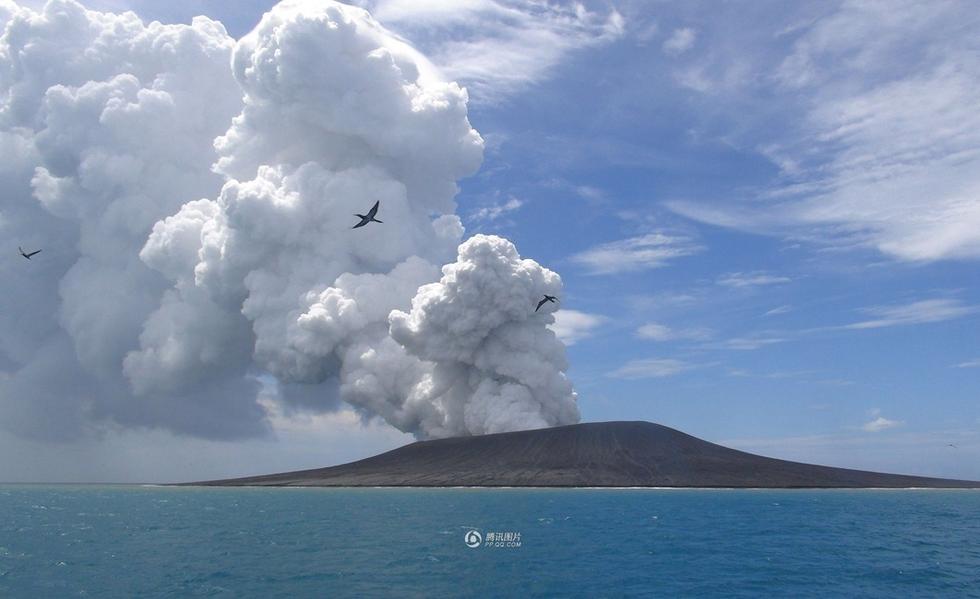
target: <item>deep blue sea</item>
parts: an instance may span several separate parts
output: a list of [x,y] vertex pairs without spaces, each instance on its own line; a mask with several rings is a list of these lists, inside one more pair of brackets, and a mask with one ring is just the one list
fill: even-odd
[[980,596],[980,491],[784,490],[298,489],[169,488],[132,486],[4,485],[0,487],[0,597],[125,597],[200,596],[233,597],[512,596],[923,597]]

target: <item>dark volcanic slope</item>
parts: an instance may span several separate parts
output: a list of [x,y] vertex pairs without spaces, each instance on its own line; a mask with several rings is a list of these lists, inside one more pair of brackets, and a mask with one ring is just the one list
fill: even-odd
[[254,486],[628,486],[735,487],[980,487],[980,482],[885,474],[804,464],[758,456],[713,444],[661,425],[645,422],[611,422],[583,424],[537,430],[417,442],[367,459],[333,467],[262,476],[197,483],[203,485]]

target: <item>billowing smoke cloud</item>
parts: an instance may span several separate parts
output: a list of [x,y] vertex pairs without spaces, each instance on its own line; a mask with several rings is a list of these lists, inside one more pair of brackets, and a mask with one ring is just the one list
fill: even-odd
[[[216,193],[223,180],[209,168],[214,159],[213,138],[223,132],[241,104],[240,93],[228,67],[234,43],[219,23],[200,17],[190,25],[145,25],[133,14],[114,15],[86,11],[76,2],[55,0],[39,12],[4,3],[4,29],[0,44],[0,133],[2,137],[0,233],[6,244],[0,266],[4,292],[0,296],[0,369],[0,418],[14,431],[62,437],[75,433],[88,421],[110,419],[128,425],[160,425],[196,433],[220,436],[254,434],[262,429],[261,410],[254,406],[255,383],[243,377],[214,379],[182,395],[148,396],[135,401],[119,366],[133,348],[148,315],[156,308],[167,282],[139,259],[139,251],[154,223],[179,209],[186,200]],[[17,245],[44,250],[29,266],[15,253]]]
[[[428,61],[358,8],[332,2],[287,0],[271,10],[251,33],[235,43],[220,24],[200,17],[190,25],[143,24],[136,16],[88,12],[72,0],[53,0],[39,13],[0,2],[0,139],[0,178],[9,192],[0,200],[0,233],[26,247],[44,247],[43,260],[27,265],[7,257],[0,264],[5,290],[0,327],[0,418],[18,432],[61,436],[93,423],[150,426],[209,437],[250,436],[267,427],[257,380],[272,380],[285,409],[333,410],[340,401],[422,437],[502,431],[576,422],[578,414],[561,344],[549,329],[551,305],[534,313],[537,297],[560,292],[559,276],[520,256],[510,241],[478,235],[460,246],[464,231],[454,212],[457,181],[479,169],[484,142],[467,121],[465,89],[443,80]],[[351,230],[354,217],[377,201],[385,224]]]
[[[424,383],[446,413],[437,434],[486,433],[578,422],[579,418],[573,390],[563,373],[566,369],[564,346],[546,325],[555,322],[551,314],[544,317],[529,310],[545,294],[560,295],[561,282],[557,274],[530,260],[522,260],[513,244],[499,237],[477,235],[460,246],[457,261],[444,267],[441,281],[419,288],[409,313],[394,310],[389,317],[391,336],[412,354],[435,365]],[[423,421],[423,430],[429,431],[432,426]]]

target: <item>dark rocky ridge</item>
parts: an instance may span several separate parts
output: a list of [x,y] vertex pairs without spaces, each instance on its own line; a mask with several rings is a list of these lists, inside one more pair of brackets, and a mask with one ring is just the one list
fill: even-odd
[[215,486],[418,486],[655,487],[850,488],[885,487],[980,488],[980,482],[888,474],[813,465],[758,456],[713,444],[664,426],[647,422],[605,422],[469,437],[461,437],[413,443],[367,459],[333,467],[190,484]]

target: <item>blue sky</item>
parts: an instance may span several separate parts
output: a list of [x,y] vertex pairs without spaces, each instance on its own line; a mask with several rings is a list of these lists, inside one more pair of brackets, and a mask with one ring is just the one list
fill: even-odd
[[[980,13],[968,2],[901,3],[661,2],[612,1],[576,6],[478,0],[458,3],[383,1],[364,3],[380,21],[412,42],[470,90],[470,121],[488,142],[480,173],[463,181],[457,203],[468,232],[499,233],[514,241],[521,253],[562,274],[565,291],[560,322],[584,421],[650,419],[734,447],[790,459],[926,474],[980,478],[980,116]],[[199,12],[221,20],[236,38],[250,29],[271,2],[178,1],[166,3],[115,0],[89,3],[99,9],[131,8],[146,19],[183,23]],[[404,437],[375,429],[371,439],[346,452],[321,451],[311,465],[343,460],[400,443]],[[260,445],[284,464],[310,448],[302,442]]]
[[[977,229],[947,246],[941,239],[963,224],[944,212],[952,194],[931,179],[954,152],[970,153],[952,171],[964,188],[978,189],[977,135],[956,130],[929,135],[929,125],[958,127],[959,112],[974,112],[976,91],[959,91],[957,77],[977,77],[977,42],[965,38],[978,19],[964,3],[912,8],[894,3],[877,11],[835,3],[788,5],[784,3],[627,3],[615,6],[626,22],[621,36],[575,50],[543,76],[504,98],[474,99],[470,118],[492,145],[480,174],[465,182],[459,200],[471,230],[500,232],[515,240],[522,252],[561,272],[566,288],[564,307],[591,315],[578,325],[593,327],[568,350],[585,420],[649,419],[712,439],[797,458],[896,468],[927,453],[932,471],[975,476],[976,436],[980,421],[980,318],[978,314]],[[850,123],[856,130],[836,140],[818,113],[830,104],[840,110],[865,111],[874,96],[878,113]],[[891,176],[937,196],[865,197],[894,192]],[[867,182],[846,171],[846,156],[866,159]],[[965,218],[978,225],[976,194],[962,198]],[[802,213],[822,204],[840,215],[820,220]],[[854,455],[855,444],[870,456],[889,448],[890,460]],[[812,70],[806,88],[785,82]],[[970,454],[946,446],[969,438]],[[919,88],[922,77],[936,85]]]

